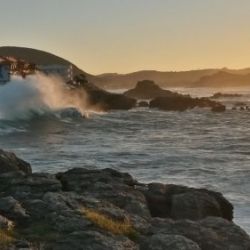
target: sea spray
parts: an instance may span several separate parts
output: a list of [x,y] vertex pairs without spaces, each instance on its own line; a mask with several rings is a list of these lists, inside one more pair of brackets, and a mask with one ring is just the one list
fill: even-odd
[[4,85],[0,86],[0,119],[12,120],[13,119],[28,119],[33,114],[40,114],[62,110],[68,108],[73,108],[80,112],[83,116],[86,111],[86,104],[87,96],[84,90],[79,90],[79,92],[71,92],[68,87],[61,78],[54,76],[46,76],[42,74],[37,74],[35,75],[31,75],[24,79],[20,77],[13,77],[11,81]]

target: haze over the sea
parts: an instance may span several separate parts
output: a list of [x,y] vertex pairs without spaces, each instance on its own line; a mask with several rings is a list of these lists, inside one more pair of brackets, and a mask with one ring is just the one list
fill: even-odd
[[52,52],[70,60],[86,71],[95,74],[107,72],[116,72],[123,73],[146,69],[152,69],[165,71],[170,70],[185,70],[203,68],[221,68],[225,66],[232,68],[243,68],[249,66],[250,48],[250,35],[249,31],[250,15],[250,1],[220,0],[138,0],[107,0],[103,1],[97,0],[45,0],[41,1],[25,0],[10,0],[1,2],[0,24],[1,36],[0,46],[12,45],[30,47]]

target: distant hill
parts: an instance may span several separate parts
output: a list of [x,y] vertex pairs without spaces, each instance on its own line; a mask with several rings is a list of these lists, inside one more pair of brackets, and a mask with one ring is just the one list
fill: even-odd
[[250,73],[244,75],[242,74],[235,74],[223,71],[220,71],[212,75],[202,77],[201,79],[196,82],[195,82],[191,85],[194,87],[215,87],[213,88],[220,87],[238,87],[236,86],[243,87],[250,87]]
[[50,53],[43,51],[35,49],[22,47],[6,46],[2,46],[4,47],[0,47],[0,56],[12,56],[17,58],[22,59],[28,62],[34,63],[39,65],[40,64],[46,65],[51,64],[68,65],[72,64],[74,68],[74,73],[77,74],[83,73],[87,75],[88,78],[90,75],[80,69],[75,65],[68,61],[60,57]]
[[179,72],[163,72],[150,70],[146,71],[140,71],[132,73],[126,74],[104,74],[96,76],[95,83],[97,85],[108,89],[117,88],[117,89],[122,88],[135,88],[137,81],[150,80],[156,82],[159,86],[164,87],[169,87],[188,86],[194,82],[198,81],[202,77],[207,75],[211,75],[219,71],[215,69],[206,69],[204,70],[185,71]]
[[100,88],[109,89],[130,89],[135,87],[138,81],[151,80],[158,84],[159,86],[164,88],[173,87],[227,87],[250,86],[250,68],[236,70],[224,68],[222,69],[205,69],[186,71],[174,72],[176,71],[164,72],[149,70],[145,70],[126,74],[108,73],[97,75],[92,75],[85,72],[72,63],[60,57],[44,51],[29,48],[8,46],[0,47],[0,56],[13,56],[31,62],[38,64],[56,64],[67,65],[71,64],[73,65],[75,74],[85,74],[88,80]]
[[[129,89],[135,87],[137,82],[145,80],[151,80],[155,82],[160,86],[165,88],[170,87],[195,87],[204,86],[208,87],[211,85],[211,87],[221,86],[225,83],[225,86],[236,86],[247,85],[248,80],[246,75],[250,74],[250,68],[237,70],[233,70],[225,68],[221,69],[206,69],[186,71],[174,72],[145,71],[140,71],[132,73],[126,74],[117,74],[113,73],[109,74],[104,74],[96,76],[94,80],[95,84],[101,87],[108,89],[119,89],[125,88]],[[225,73],[224,75],[220,74],[223,72]],[[211,79],[211,84],[209,82]],[[227,80],[229,81],[227,84]]]

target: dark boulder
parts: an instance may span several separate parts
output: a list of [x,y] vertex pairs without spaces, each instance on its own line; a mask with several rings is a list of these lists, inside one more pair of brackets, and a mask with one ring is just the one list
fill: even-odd
[[196,103],[194,99],[188,96],[184,96],[180,95],[179,96],[165,97],[158,97],[154,99],[150,102],[150,108],[156,108],[167,111],[185,111],[185,110],[194,108],[196,105]]
[[197,189],[174,185],[166,185],[157,183],[153,183],[148,185],[148,189],[144,193],[147,200],[150,211],[153,217],[157,217],[177,219],[184,219],[199,220],[205,218],[209,216],[216,216],[224,218],[231,221],[233,217],[233,208],[232,204],[225,199],[220,193],[211,191],[204,189]]
[[211,108],[212,113],[213,112],[225,112],[226,110],[226,109],[225,105],[219,104],[214,106]]
[[0,149],[0,174],[10,172],[17,171],[21,171],[25,173],[30,174],[32,171],[30,164],[19,158],[13,153],[4,151]]
[[192,98],[191,96],[178,94],[179,95],[167,97],[158,97],[152,100],[149,105],[150,108],[156,108],[167,111],[183,111],[197,107],[202,108],[206,108],[218,109],[222,107],[225,109],[225,106],[217,102],[211,100],[207,98]]

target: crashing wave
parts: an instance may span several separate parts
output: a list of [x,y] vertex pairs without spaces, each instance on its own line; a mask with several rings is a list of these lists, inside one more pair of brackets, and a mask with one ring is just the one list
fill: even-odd
[[58,77],[50,77],[40,74],[35,74],[24,79],[17,77],[14,78],[7,84],[0,86],[0,120],[31,119],[35,117],[52,115],[56,114],[57,115],[76,117],[84,117],[85,110],[84,107],[84,100],[70,97],[68,93],[66,84]]

